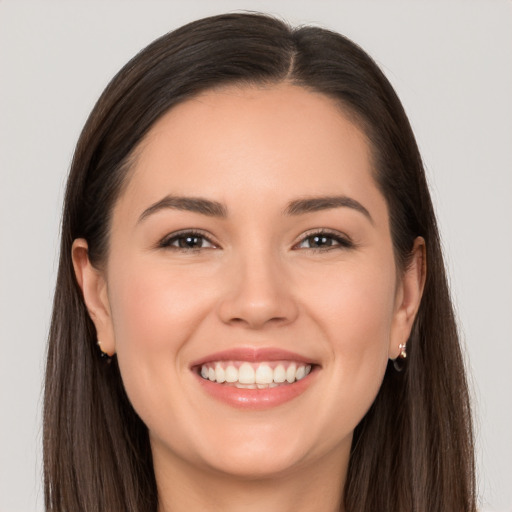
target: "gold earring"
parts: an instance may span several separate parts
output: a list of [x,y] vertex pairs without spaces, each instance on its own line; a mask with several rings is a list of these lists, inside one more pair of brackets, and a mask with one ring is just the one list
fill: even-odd
[[101,346],[101,341],[99,340],[97,340],[97,345],[100,351],[100,358],[108,363],[110,363],[112,358],[108,353],[104,352]]
[[406,344],[400,344],[399,347],[399,354],[397,358],[393,360],[393,364],[395,369],[397,372],[401,372],[403,369],[405,365],[405,360],[407,357]]

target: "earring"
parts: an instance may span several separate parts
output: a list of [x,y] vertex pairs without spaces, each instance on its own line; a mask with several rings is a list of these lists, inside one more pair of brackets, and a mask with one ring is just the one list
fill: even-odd
[[394,358],[393,363],[395,370],[400,373],[403,369],[405,365],[405,359],[407,358],[406,345],[407,344],[400,344],[399,347],[399,355],[395,360]]
[[100,351],[100,358],[106,362],[106,363],[110,363],[112,358],[108,353],[104,352],[102,348],[101,347],[101,341],[99,340],[97,340],[97,345]]

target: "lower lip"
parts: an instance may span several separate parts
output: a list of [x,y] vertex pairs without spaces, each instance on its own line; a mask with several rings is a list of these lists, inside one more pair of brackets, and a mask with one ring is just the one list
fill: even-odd
[[285,384],[273,388],[261,389],[248,389],[238,388],[228,385],[219,384],[203,378],[197,374],[197,377],[204,391],[214,398],[231,406],[237,408],[253,410],[261,410],[279,406],[292,400],[305,392],[312,383],[317,372],[314,370],[302,379],[291,384]]

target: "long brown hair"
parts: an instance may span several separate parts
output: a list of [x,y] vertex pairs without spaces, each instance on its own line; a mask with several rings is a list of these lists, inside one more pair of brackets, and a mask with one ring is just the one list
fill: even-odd
[[418,148],[403,107],[383,73],[364,51],[340,34],[314,27],[293,28],[269,16],[245,13],[221,15],[193,22],[156,40],[136,56],[113,78],[94,108],[80,136],[73,159],[65,196],[60,259],[49,340],[44,403],[44,462],[46,510],[53,512],[104,511],[156,512],[158,500],[147,429],[133,409],[125,393],[115,356],[109,365],[99,357],[94,326],[89,317],[73,272],[71,249],[74,238],[86,238],[92,263],[101,266],[107,256],[109,227],[113,206],[122,189],[134,149],[158,118],[175,105],[207,89],[231,83],[270,84],[287,81],[335,98],[364,130],[372,145],[376,181],[387,201],[397,265],[403,271],[416,236],[425,238],[428,270],[424,294],[409,343],[407,363],[400,373],[389,364],[377,399],[355,430],[344,497],[346,512],[474,512],[476,508],[471,416],[464,367],[445,272],[435,217]]

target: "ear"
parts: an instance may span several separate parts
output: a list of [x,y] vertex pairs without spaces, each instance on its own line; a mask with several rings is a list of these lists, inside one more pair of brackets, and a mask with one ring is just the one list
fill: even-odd
[[82,291],[84,299],[89,315],[95,326],[98,340],[101,342],[101,350],[111,356],[115,353],[115,342],[109,302],[108,297],[106,280],[103,273],[92,265],[89,259],[88,252],[88,245],[86,239],[77,239],[73,241],[72,250],[72,258],[76,279]]
[[397,287],[395,303],[395,310],[390,338],[389,355],[389,359],[396,359],[400,353],[400,344],[405,345],[409,338],[416,315],[420,305],[426,278],[426,248],[424,239],[421,237],[417,237],[414,243],[409,264],[405,270]]

